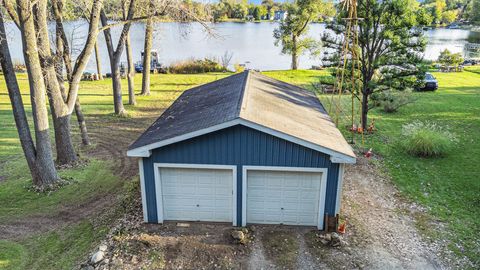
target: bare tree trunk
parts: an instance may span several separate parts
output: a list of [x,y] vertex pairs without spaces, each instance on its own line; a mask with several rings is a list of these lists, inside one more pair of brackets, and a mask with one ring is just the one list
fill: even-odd
[[113,60],[115,61],[111,61],[112,84],[113,88],[113,94],[114,110],[115,114],[120,115],[125,115],[126,111],[123,104],[122,97],[121,76],[118,61]]
[[83,145],[90,145],[90,140],[89,138],[85,120],[84,116],[81,109],[81,105],[78,96],[75,105],[75,114],[76,112],[77,121],[79,125],[82,142]]
[[292,70],[297,70],[298,68],[298,63],[297,46],[297,40],[295,35],[292,35],[292,41],[293,45],[292,52],[292,61],[291,66]]
[[47,1],[39,1],[34,8],[33,14],[35,19],[37,38],[39,48],[38,52],[46,86],[54,126],[56,151],[57,155],[57,163],[61,165],[72,164],[76,162],[78,158],[71,139],[70,120],[70,114],[65,103],[66,97],[64,91],[63,94],[58,79],[55,59],[51,52],[50,44],[47,21]]
[[[63,42],[61,38],[59,37],[57,32],[57,55],[57,61],[56,65],[57,79],[61,89],[63,99],[66,103],[66,90],[64,84],[63,67],[63,63],[61,55],[63,52],[62,44]],[[83,145],[90,145],[90,141],[86,125],[85,119],[83,115],[78,97],[74,109],[76,114]],[[67,71],[67,76],[71,78],[71,71]]]
[[[28,73],[34,126],[36,146],[35,153],[35,171],[32,176],[34,184],[41,187],[53,184],[60,179],[54,165],[50,140],[48,119],[48,115],[46,107],[46,98],[45,94],[46,90],[44,80],[38,79],[43,77],[36,40],[37,33],[35,29],[31,6],[31,1],[25,0],[18,0],[17,5],[18,15],[21,29],[24,57]],[[20,140],[29,140],[25,137]],[[18,106],[18,101],[14,104]]]
[[99,80],[103,80],[103,74],[101,68],[101,61],[99,49],[98,42],[98,40],[95,44],[95,55],[97,71],[97,79]]
[[361,109],[362,107],[361,114],[361,125],[364,131],[365,131],[367,127],[368,115],[368,98],[369,96],[363,92],[362,93],[362,104]]
[[[3,14],[0,10],[0,62],[7,87],[14,117],[22,148],[34,183],[39,184],[47,182],[51,179],[57,179],[56,172],[52,175],[51,174],[41,175],[42,171],[39,170],[36,160],[36,152],[34,143],[30,131],[30,129],[26,115],[22,98],[19,88],[9,50],[5,32],[3,17]],[[53,164],[53,160],[51,160],[52,166]],[[45,178],[48,181],[44,181]]]
[[146,22],[145,36],[144,47],[143,64],[142,81],[142,88],[141,95],[150,95],[150,83],[151,61],[151,54],[153,38],[153,18],[149,17]]
[[[126,111],[123,104],[122,97],[121,81],[119,64],[122,53],[125,46],[125,41],[129,31],[131,23],[126,23],[124,25],[117,44],[116,48],[114,49],[110,28],[103,30],[104,34],[109,56],[112,76],[113,97],[114,109],[115,114],[120,115],[125,115]],[[135,0],[131,0],[129,4],[127,16],[126,16],[125,20],[130,20],[134,17],[134,12]],[[104,26],[108,25],[108,19],[104,11],[102,10],[100,16],[103,27]]]
[[128,71],[127,75],[128,83],[129,103],[129,105],[136,105],[135,93],[134,86],[134,82],[135,70],[133,61],[132,50],[130,42],[130,33],[128,33],[125,43],[126,49],[127,59]]

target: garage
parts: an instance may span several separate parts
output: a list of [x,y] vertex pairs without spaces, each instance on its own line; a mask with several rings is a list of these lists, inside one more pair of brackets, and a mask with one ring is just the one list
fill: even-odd
[[318,211],[323,209],[325,196],[325,170],[320,169],[300,168],[280,168],[276,167],[266,168],[247,166],[244,169],[244,175],[246,179],[246,201],[246,224],[275,224],[294,225],[317,226],[320,224],[319,217],[323,217],[323,211]]
[[182,221],[232,222],[234,221],[235,209],[233,197],[234,195],[234,189],[235,169],[230,166],[204,166],[189,164],[157,164],[157,179],[159,191],[158,192],[157,202],[161,204],[163,220]]
[[314,93],[296,86],[270,78],[254,71],[245,71],[186,91],[148,128],[128,147],[127,156],[138,157],[144,221],[150,223],[161,223],[167,220],[186,221],[227,222],[235,226],[245,226],[249,224],[274,224],[312,226],[322,229],[332,230],[337,227],[341,199],[344,164],[355,163],[355,153],[335,125]]

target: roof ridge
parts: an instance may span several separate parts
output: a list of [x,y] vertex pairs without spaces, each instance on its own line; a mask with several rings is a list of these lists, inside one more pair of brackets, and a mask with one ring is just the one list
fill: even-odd
[[245,75],[244,81],[242,85],[242,92],[241,96],[237,105],[237,117],[240,117],[241,112],[244,107],[246,106],[245,102],[247,99],[245,98],[247,89],[249,84],[248,84],[250,77],[250,72],[251,71],[248,70],[244,71]]

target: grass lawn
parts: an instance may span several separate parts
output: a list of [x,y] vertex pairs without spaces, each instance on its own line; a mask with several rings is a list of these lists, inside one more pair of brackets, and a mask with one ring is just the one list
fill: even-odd
[[[461,73],[435,73],[440,85],[439,91],[433,92],[415,93],[416,102],[403,107],[397,113],[387,114],[375,109],[370,112],[370,117],[375,118],[378,131],[375,135],[366,138],[365,147],[372,147],[374,152],[384,156],[385,168],[404,195],[429,209],[429,216],[419,218],[419,227],[432,237],[447,238],[450,242],[449,247],[460,255],[466,255],[479,265],[480,247],[478,240],[480,233],[480,187],[478,163],[480,159],[480,80],[479,69],[473,68]],[[60,211],[63,206],[89,200],[94,196],[123,190],[119,180],[112,172],[110,161],[94,159],[83,167],[60,171],[63,177],[76,180],[73,183],[50,195],[38,195],[27,191],[25,187],[29,184],[29,173],[23,158],[2,76],[0,76],[0,202],[0,223],[26,218],[34,213],[54,215]],[[14,240],[0,241],[0,268],[15,269],[29,268],[34,269],[61,269],[70,268],[90,250],[105,230],[102,226],[93,226],[91,220],[86,219],[73,226]],[[112,115],[111,81],[107,79],[99,82],[82,82],[80,97],[88,125],[95,121],[98,126],[102,121],[117,122],[120,129],[128,129],[143,116],[152,119],[187,88],[228,76],[224,73],[191,75],[152,75],[152,95],[147,97],[137,97],[138,106],[125,106],[131,117],[119,118]],[[404,153],[397,145],[402,125],[418,119],[433,121],[449,127],[459,140],[454,149],[446,157],[433,159],[414,158]],[[312,83],[331,80],[326,71],[267,71],[266,75],[312,89]],[[30,113],[27,79],[23,73],[19,77],[28,113]],[[425,226],[431,221],[446,224],[450,234],[445,235]],[[53,265],[48,264],[53,255],[60,259]],[[140,90],[141,76],[136,76],[136,87]],[[124,101],[128,99],[124,80]],[[72,121],[73,131],[77,132],[76,121]],[[95,136],[95,128],[90,130]]]

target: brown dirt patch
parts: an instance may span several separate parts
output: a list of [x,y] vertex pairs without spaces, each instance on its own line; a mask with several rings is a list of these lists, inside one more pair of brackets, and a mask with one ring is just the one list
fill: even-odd
[[282,228],[279,226],[273,226],[271,227],[264,227],[256,231],[256,237],[260,239],[265,253],[270,261],[272,261],[281,269],[292,269],[296,268],[297,258],[299,246],[298,242],[296,238],[296,233],[288,228]]
[[249,246],[235,243],[230,235],[233,227],[227,224],[214,224],[190,222],[188,228],[178,227],[176,223],[154,224],[143,224],[140,217],[134,217],[135,214],[126,218],[112,231],[104,242],[109,247],[105,255],[106,260],[99,265],[100,269],[246,269],[248,260]]

